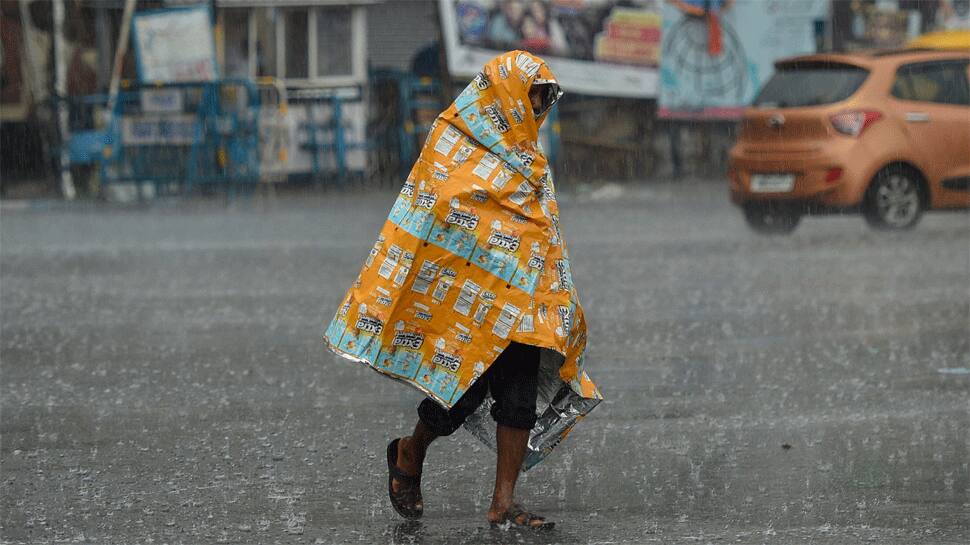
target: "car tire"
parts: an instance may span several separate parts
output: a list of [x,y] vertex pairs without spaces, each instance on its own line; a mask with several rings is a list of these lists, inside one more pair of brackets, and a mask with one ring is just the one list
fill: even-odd
[[882,170],[876,175],[866,193],[863,205],[863,214],[868,224],[875,229],[886,230],[903,230],[913,228],[920,219],[925,207],[925,199],[919,174],[911,169],[899,167],[891,167]]
[[779,203],[746,203],[743,207],[744,217],[749,227],[757,233],[768,235],[786,235],[792,233],[798,225],[802,215],[801,211],[793,206]]

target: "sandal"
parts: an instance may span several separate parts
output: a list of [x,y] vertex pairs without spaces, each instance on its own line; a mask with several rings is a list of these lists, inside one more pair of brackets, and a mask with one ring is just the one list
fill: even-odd
[[[389,475],[388,480],[388,491],[391,504],[398,514],[408,520],[414,520],[420,518],[423,513],[423,507],[417,507],[418,503],[422,501],[420,486],[420,474],[416,476],[409,475],[400,470],[396,465],[399,439],[394,439],[387,447],[387,458]],[[395,479],[399,484],[399,490],[395,491],[393,485]]]
[[509,526],[538,531],[544,531],[551,530],[555,527],[555,522],[548,522],[542,517],[528,511],[518,504],[513,504],[502,516],[500,520],[491,522],[492,528],[500,529],[511,527]]

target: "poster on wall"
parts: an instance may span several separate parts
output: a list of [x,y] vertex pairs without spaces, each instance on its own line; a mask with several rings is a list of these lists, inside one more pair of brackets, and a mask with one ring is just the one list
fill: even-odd
[[196,7],[164,9],[135,14],[133,22],[133,38],[139,77],[141,82],[178,82],[209,81],[217,79],[216,59],[212,25],[208,7],[203,5]]
[[663,118],[678,119],[738,119],[773,72],[775,61],[785,57],[816,52],[817,45],[817,28],[825,23],[828,13],[828,0],[667,0],[663,9],[663,40],[658,115]]
[[939,3],[936,20],[936,25],[939,30],[970,30],[970,0],[939,0]]
[[661,0],[439,0],[449,71],[453,76],[471,78],[490,59],[507,50],[523,49],[544,57],[567,92],[603,96],[652,98],[657,96],[657,71],[661,41]]
[[832,5],[833,37],[833,48],[837,51],[853,51],[878,48],[900,48],[923,33],[940,30],[959,29],[963,23],[970,29],[970,0],[899,0],[892,2],[881,0],[856,0],[852,2],[838,2]]

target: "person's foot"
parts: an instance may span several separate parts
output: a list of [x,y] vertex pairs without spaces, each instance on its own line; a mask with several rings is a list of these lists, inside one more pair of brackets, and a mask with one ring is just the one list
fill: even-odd
[[[388,492],[390,501],[394,509],[403,517],[410,520],[420,518],[423,513],[423,504],[420,487],[421,482],[420,465],[417,472],[402,469],[400,444],[405,440],[396,439],[388,445],[387,453],[389,474],[388,481]],[[411,468],[413,464],[406,462],[403,466]],[[410,453],[411,449],[404,450]]]
[[[414,445],[413,439],[409,436],[400,438],[397,443],[397,452],[396,467],[401,470],[404,474],[420,477],[423,468],[424,452],[418,452]],[[393,490],[398,491],[400,484],[395,478],[392,483]]]
[[543,517],[530,512],[518,504],[514,503],[507,505],[495,504],[494,501],[487,514],[487,519],[494,525],[498,525],[508,523],[513,526],[535,530],[548,530],[553,528],[555,523],[549,522]]

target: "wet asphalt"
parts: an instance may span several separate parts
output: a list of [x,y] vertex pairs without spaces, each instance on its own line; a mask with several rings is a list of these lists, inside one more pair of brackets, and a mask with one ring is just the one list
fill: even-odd
[[520,480],[520,500],[558,523],[554,531],[540,535],[490,529],[485,521],[495,457],[464,431],[433,445],[423,479],[427,515],[420,524],[403,523],[386,501],[385,445],[413,426],[418,393],[325,352],[319,339],[345,289],[350,286],[394,198],[393,192],[351,192],[265,201],[155,203],[147,208],[85,205],[0,211],[0,540],[4,543],[602,543],[663,543],[964,544],[970,537],[970,214],[928,214],[912,232],[872,232],[858,216],[809,218],[789,237],[765,237],[750,233],[718,182],[646,185],[627,192],[563,193],[562,220],[590,329],[588,369],[607,398],[552,456]]

